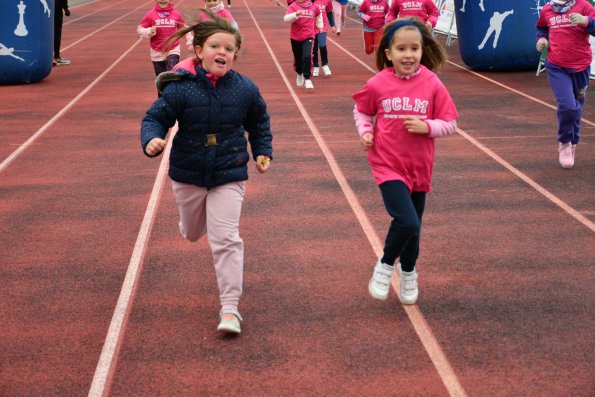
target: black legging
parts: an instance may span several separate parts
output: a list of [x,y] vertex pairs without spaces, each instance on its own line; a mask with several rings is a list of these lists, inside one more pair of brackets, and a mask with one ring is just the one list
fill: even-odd
[[393,266],[397,259],[400,257],[401,269],[406,272],[413,271],[419,254],[419,246],[422,217],[425,206],[426,192],[415,192],[410,193],[404,182],[400,181],[389,181],[379,185],[385,206],[389,214],[393,218],[386,237],[382,262]]
[[54,59],[60,59],[61,36],[63,21],[63,12],[62,8],[56,7],[55,6],[54,19]]
[[312,53],[313,39],[310,38],[303,41],[298,41],[290,38],[294,60],[294,68],[297,73],[303,75],[305,79],[311,79],[312,57]]
[[172,70],[174,66],[178,63],[179,63],[180,56],[175,54],[170,54],[172,55],[168,55],[164,61],[152,61],[156,77],[157,76],[163,72]]

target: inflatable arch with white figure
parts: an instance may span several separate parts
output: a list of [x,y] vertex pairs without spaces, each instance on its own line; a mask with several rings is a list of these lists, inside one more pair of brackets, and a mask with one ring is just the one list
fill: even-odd
[[0,22],[0,84],[16,84],[38,82],[50,74],[52,67],[53,46],[54,0],[10,0],[3,1]]

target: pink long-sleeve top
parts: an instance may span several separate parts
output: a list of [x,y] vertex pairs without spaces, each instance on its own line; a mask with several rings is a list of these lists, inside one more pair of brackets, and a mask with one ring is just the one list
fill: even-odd
[[586,0],[577,0],[575,4],[570,10],[563,14],[559,14],[553,11],[549,2],[542,9],[536,25],[538,31],[546,32],[549,37],[549,47],[547,60],[556,66],[575,69],[578,71],[584,71],[592,62],[592,53],[589,41],[589,33],[586,26],[581,26],[572,24],[569,16],[573,13],[578,13],[591,18],[588,22],[588,26],[592,23],[592,19],[595,19],[595,8],[589,4]]
[[389,6],[387,0],[363,0],[357,12],[368,16],[371,18],[363,22],[364,26],[366,26],[372,29],[377,30],[383,27],[385,23],[385,19],[389,9]]
[[[458,115],[454,102],[444,85],[434,73],[421,64],[419,73],[407,79],[396,76],[392,67],[386,68],[368,80],[363,89],[354,94],[356,123],[360,135],[370,131],[374,136],[373,146],[368,151],[368,159],[377,184],[392,180],[402,180],[411,191],[430,191],[434,159],[434,140],[436,136],[447,135],[454,131]],[[404,126],[405,116],[413,116],[425,121],[430,128],[430,134],[409,133]],[[359,112],[365,117],[357,117]],[[370,126],[373,117],[376,121]]]
[[387,23],[399,18],[412,17],[417,17],[424,23],[429,22],[435,28],[440,12],[433,0],[394,0],[391,4],[386,19]]

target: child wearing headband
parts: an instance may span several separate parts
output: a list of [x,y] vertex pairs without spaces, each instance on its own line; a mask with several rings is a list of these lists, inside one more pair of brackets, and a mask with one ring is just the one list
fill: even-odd
[[442,67],[446,60],[445,51],[434,38],[423,22],[416,18],[408,18],[394,21],[386,26],[376,56],[378,73],[367,81],[363,89],[353,95],[355,101],[354,116],[356,127],[387,211],[392,219],[385,242],[383,256],[376,262],[368,288],[372,298],[383,300],[387,298],[396,263],[400,283],[399,299],[404,304],[414,304],[418,297],[418,288],[416,262],[419,254],[421,222],[425,206],[426,195],[431,189],[431,181],[434,158],[434,139],[451,134],[456,128],[457,111],[450,94],[434,72]]
[[543,7],[536,25],[537,31],[537,39],[536,48],[540,53],[549,45],[545,65],[550,85],[557,101],[558,130],[557,134],[558,146],[558,159],[561,166],[566,169],[573,168],[575,161],[576,148],[580,138],[580,128],[582,113],[586,97],[586,91],[589,85],[590,65],[592,61],[592,53],[589,41],[589,35],[595,36],[595,8],[585,0],[552,0]]

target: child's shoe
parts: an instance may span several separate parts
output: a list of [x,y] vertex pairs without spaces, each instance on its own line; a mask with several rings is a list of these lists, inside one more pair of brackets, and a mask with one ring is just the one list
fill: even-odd
[[417,281],[418,277],[417,271],[415,269],[411,272],[402,272],[400,262],[398,266],[398,271],[400,282],[400,289],[399,298],[402,303],[411,305],[416,303],[419,294]]
[[559,142],[559,146],[558,150],[559,152],[559,162],[563,168],[569,169],[573,167],[574,163],[574,157],[572,149],[572,145],[570,142],[566,143]]
[[327,76],[331,76],[331,71],[328,65],[323,65],[322,67],[324,75]]
[[237,334],[241,333],[241,322],[243,319],[237,311],[229,310],[222,310],[220,313],[220,322],[216,330],[226,333]]
[[58,58],[53,58],[53,66],[66,65],[70,64],[71,62],[71,61],[60,57]]
[[575,160],[576,146],[577,146],[576,144],[572,144],[572,149],[571,147],[572,152],[572,156],[573,160]]
[[318,77],[319,75],[319,67],[314,67],[313,70],[312,76],[314,77]]
[[379,259],[374,268],[372,278],[370,279],[368,287],[369,293],[374,299],[386,300],[389,292],[391,282],[394,272],[394,266],[390,266],[381,262]]
[[304,82],[305,80],[303,75],[301,74],[297,74],[296,80],[296,84],[299,88],[300,87],[304,86]]
[[314,86],[311,80],[310,79],[306,79],[305,82],[305,88],[308,89],[313,89],[314,87]]

